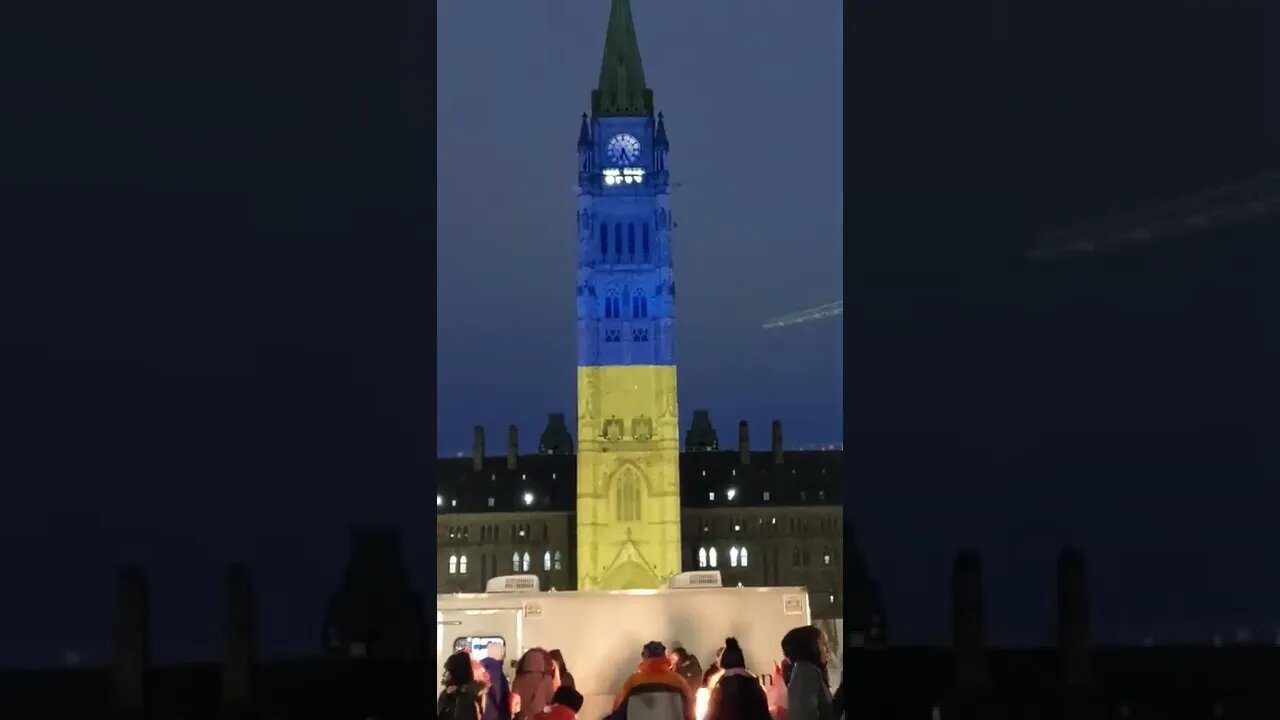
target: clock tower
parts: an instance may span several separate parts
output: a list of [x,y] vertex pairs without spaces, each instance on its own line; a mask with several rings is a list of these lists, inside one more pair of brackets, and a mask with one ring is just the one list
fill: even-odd
[[666,132],[661,112],[655,116],[652,91],[646,85],[629,0],[612,0],[598,87],[591,93],[591,115],[583,114],[578,139],[577,233],[578,245],[577,301],[578,363],[577,544],[578,588],[605,590],[659,587],[681,570],[678,408],[673,342],[675,289],[673,272]]

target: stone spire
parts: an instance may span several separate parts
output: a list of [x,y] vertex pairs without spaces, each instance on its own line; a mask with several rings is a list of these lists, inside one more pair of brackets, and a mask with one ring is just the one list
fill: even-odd
[[989,680],[980,560],[976,552],[966,550],[958,553],[954,562],[952,580],[953,635],[952,646],[956,664],[957,684],[962,691],[971,692],[985,688]]
[[145,578],[140,568],[132,566],[122,571],[119,578],[119,588],[114,645],[114,691],[116,708],[121,717],[132,717],[140,715],[144,710],[146,698],[146,682],[150,667],[149,616],[148,589]]
[[629,0],[612,0],[598,87],[592,94],[592,113],[594,117],[615,116],[653,116],[653,94],[646,84]]
[[256,653],[255,608],[252,584],[248,570],[242,565],[234,565],[227,569],[224,583],[223,620],[224,627],[221,686],[223,708],[230,714],[238,714],[246,711],[251,701],[251,682]]

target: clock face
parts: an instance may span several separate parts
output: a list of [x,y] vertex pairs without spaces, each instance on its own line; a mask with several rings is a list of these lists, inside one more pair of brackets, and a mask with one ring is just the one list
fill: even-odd
[[606,148],[607,155],[610,161],[618,165],[627,165],[634,164],[639,157],[640,151],[640,143],[633,135],[623,133],[613,136],[609,141]]

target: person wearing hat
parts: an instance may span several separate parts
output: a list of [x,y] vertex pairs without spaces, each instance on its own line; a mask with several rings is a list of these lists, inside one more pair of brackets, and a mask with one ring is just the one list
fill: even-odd
[[771,720],[767,696],[759,680],[746,669],[744,654],[736,638],[727,638],[719,662],[722,672],[718,680],[711,689],[705,720]]
[[694,692],[680,675],[671,669],[666,647],[660,641],[652,641],[645,644],[641,653],[641,661],[636,671],[624,683],[615,698],[610,720],[696,720]]

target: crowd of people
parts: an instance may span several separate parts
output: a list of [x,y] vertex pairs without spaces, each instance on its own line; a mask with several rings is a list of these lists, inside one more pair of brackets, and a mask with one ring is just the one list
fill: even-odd
[[[736,638],[726,638],[723,646],[716,651],[714,661],[704,669],[696,656],[679,646],[670,650],[660,641],[651,641],[641,648],[639,665],[616,693],[611,713],[601,720],[844,720],[843,681],[832,693],[828,670],[831,656],[823,631],[810,625],[792,629],[781,639],[782,660],[763,676],[748,670],[743,652]],[[443,689],[437,702],[437,720],[575,720],[585,700],[577,689],[560,650],[529,649],[517,662],[510,683],[503,670],[504,644],[489,643],[485,657],[478,661],[464,648],[452,654],[444,664]]]

